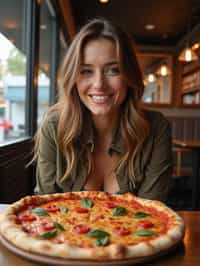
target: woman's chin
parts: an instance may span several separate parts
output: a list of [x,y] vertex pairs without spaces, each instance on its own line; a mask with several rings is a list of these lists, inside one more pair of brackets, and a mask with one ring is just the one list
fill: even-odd
[[116,113],[115,111],[110,109],[105,109],[107,110],[103,109],[105,110],[90,110],[90,111],[92,115],[92,116],[97,117],[103,117],[101,118],[105,117],[109,117],[113,118],[111,117]]

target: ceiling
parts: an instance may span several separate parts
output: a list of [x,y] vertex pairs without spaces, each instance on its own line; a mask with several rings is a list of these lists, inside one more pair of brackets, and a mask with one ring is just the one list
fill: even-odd
[[[77,30],[90,19],[97,17],[104,17],[116,22],[129,32],[133,37],[138,45],[159,46],[170,46],[172,47],[177,46],[187,33],[193,29],[198,24],[200,24],[200,0],[125,0],[109,0],[109,2],[105,4],[100,3],[99,0],[71,0],[72,10],[76,27]],[[154,30],[146,30],[144,26],[148,24],[156,25]],[[200,31],[198,37],[200,40]]]

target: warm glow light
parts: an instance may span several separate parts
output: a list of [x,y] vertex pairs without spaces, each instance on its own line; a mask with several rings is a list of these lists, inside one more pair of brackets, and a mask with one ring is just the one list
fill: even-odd
[[170,75],[171,73],[171,71],[169,67],[164,63],[165,64],[162,64],[156,73],[159,75],[164,76]]
[[143,81],[144,86],[146,87],[147,85],[147,80],[145,78]]
[[149,74],[148,77],[148,81],[150,82],[154,82],[155,81],[155,77],[154,74]]
[[191,50],[189,49],[188,48],[185,52],[185,60],[188,62],[190,62],[192,58]]
[[198,60],[198,57],[192,49],[188,47],[186,47],[179,56],[179,58],[178,56],[179,61],[188,62],[196,60]]
[[147,30],[154,30],[155,29],[155,25],[151,24],[147,24],[143,27]]
[[200,47],[200,43],[196,43],[192,46],[192,50],[195,50],[199,48]]
[[167,74],[167,69],[165,65],[161,66],[161,74],[162,76],[166,76]]
[[106,3],[110,0],[98,0],[102,3]]

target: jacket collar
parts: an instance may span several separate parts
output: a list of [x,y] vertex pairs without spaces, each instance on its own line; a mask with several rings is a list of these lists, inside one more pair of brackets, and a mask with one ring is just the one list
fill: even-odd
[[[112,157],[113,152],[115,152],[121,154],[125,152],[125,144],[121,136],[119,128],[121,127],[117,126],[113,131],[112,137],[112,141],[108,150],[108,152]],[[88,124],[87,129],[88,127],[88,135],[86,141],[86,146],[87,144],[90,148],[91,152],[93,152],[94,151],[95,143],[94,127],[92,122],[91,120]]]

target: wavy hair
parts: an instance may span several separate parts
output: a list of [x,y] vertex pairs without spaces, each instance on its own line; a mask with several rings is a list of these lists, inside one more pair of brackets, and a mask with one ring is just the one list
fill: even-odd
[[[81,63],[84,46],[91,40],[102,39],[108,39],[115,43],[120,64],[120,69],[125,79],[128,89],[128,94],[121,108],[123,109],[120,116],[120,125],[119,127],[120,133],[126,146],[126,152],[118,159],[115,170],[118,171],[126,166],[128,171],[128,175],[134,177],[134,173],[133,162],[136,154],[144,141],[148,135],[149,129],[149,125],[140,104],[144,89],[142,74],[138,64],[134,47],[133,39],[118,26],[104,19],[93,19],[82,28],[77,34],[69,47],[60,72],[59,79],[59,98],[56,104],[50,108],[49,112],[59,111],[59,118],[57,130],[57,141],[67,163],[67,167],[64,176],[59,178],[64,179],[71,174],[78,160],[83,160],[86,166],[88,175],[93,165],[91,152],[88,146],[83,141],[86,130],[88,119],[91,120],[91,116],[89,112],[82,103],[78,95],[76,87],[76,82]],[[37,158],[39,142],[39,130],[35,146],[35,157]]]

